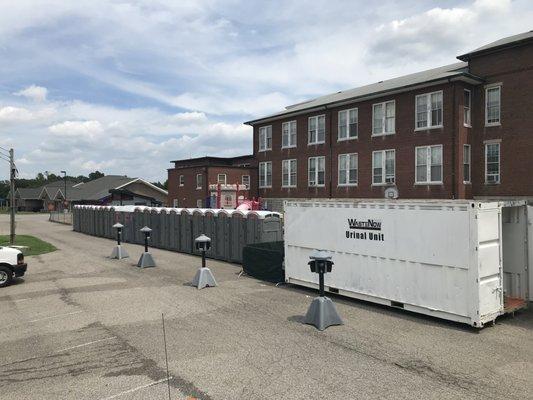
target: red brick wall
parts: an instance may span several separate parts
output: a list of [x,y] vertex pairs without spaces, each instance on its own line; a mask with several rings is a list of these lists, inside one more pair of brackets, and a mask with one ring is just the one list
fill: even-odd
[[[396,182],[401,198],[469,198],[481,196],[533,196],[533,94],[533,44],[473,59],[470,63],[471,73],[486,79],[487,83],[502,82],[501,113],[502,125],[498,127],[485,127],[485,104],[484,85],[473,86],[460,82],[454,82],[321,111],[261,124],[254,126],[254,153],[257,162],[272,161],[272,188],[257,189],[262,198],[341,198],[345,197],[364,198],[383,198],[384,186],[372,186],[372,151],[390,149],[396,149]],[[415,185],[415,146],[443,144],[443,185]],[[424,131],[415,131],[415,95],[443,89],[443,128]],[[372,138],[372,104],[389,100],[396,100],[396,134]],[[484,140],[501,139],[501,183],[497,185],[485,185],[485,171]],[[338,154],[358,152],[358,187],[337,187]],[[337,111],[357,107],[359,120],[358,139],[337,142]],[[326,156],[326,167],[325,188],[308,187],[307,176],[307,159],[312,156]],[[308,116],[326,114],[326,144],[308,145],[307,130]],[[281,188],[281,172],[283,159],[297,159],[297,188]],[[297,120],[297,148],[281,149],[282,122]],[[258,152],[258,127],[272,125],[272,151]],[[471,184],[463,184],[463,144],[471,144]],[[463,121],[464,88],[470,89],[472,98],[472,128],[465,127]]]
[[[258,189],[260,196],[267,198],[351,197],[374,198],[383,198],[385,186],[372,186],[372,152],[377,150],[396,149],[396,184],[402,198],[452,198],[454,189],[452,178],[452,147],[454,131],[453,106],[454,87],[458,87],[455,91],[463,91],[459,84],[449,83],[418,90],[330,109],[324,112],[318,112],[285,119],[254,127],[254,151],[258,161],[273,161],[273,180],[272,189]],[[428,145],[443,144],[443,185],[415,185],[415,146]],[[443,128],[415,131],[415,95],[420,94],[443,90]],[[396,125],[396,134],[377,137],[372,137],[372,104],[395,99]],[[338,154],[358,152],[358,185],[354,187],[338,187]],[[337,141],[337,125],[338,111],[358,107],[358,138],[346,141]],[[307,168],[308,157],[322,155],[326,157],[326,185],[322,188],[308,187]],[[326,144],[308,145],[307,130],[308,116],[325,114],[326,118]],[[297,158],[297,188],[281,188],[281,160]],[[297,148],[281,149],[281,130],[282,122],[297,120]],[[273,146],[272,151],[258,152],[258,127],[272,124]],[[457,115],[459,107],[456,103]]]
[[[168,205],[173,207],[174,199],[178,199],[178,206],[189,208],[196,207],[198,199],[204,202],[208,195],[206,183],[207,168],[203,167],[191,167],[189,168],[168,169]],[[196,174],[203,174],[203,184],[201,189],[196,189]],[[184,175],[184,185],[179,187],[179,176]]]
[[[246,197],[252,197],[256,196],[257,172],[255,168],[248,168],[225,166],[217,167],[211,166],[209,167],[198,167],[174,168],[168,170],[168,202],[171,207],[174,199],[178,199],[178,207],[192,208],[197,206],[197,201],[202,199],[202,206],[206,205],[206,199],[209,195],[208,185],[217,183],[217,175],[223,173],[227,175],[227,184],[241,183],[241,179],[242,175],[250,175],[251,179],[251,187],[250,191],[243,193]],[[196,174],[203,174],[203,184],[201,189],[196,189]],[[184,185],[179,187],[179,176],[184,175]]]
[[[486,78],[487,84],[501,82],[501,126],[491,127],[485,127],[485,93],[484,86],[477,87],[475,91],[475,107],[473,116],[474,150],[475,162],[473,172],[473,196],[533,196],[533,180],[531,176],[533,167],[533,45],[511,49],[475,58],[469,62],[471,72]],[[485,171],[484,140],[501,139],[500,148],[500,184],[494,185],[485,185]]]

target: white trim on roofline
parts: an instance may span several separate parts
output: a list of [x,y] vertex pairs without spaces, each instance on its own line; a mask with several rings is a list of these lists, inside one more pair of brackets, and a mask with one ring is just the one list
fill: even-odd
[[168,192],[164,190],[141,178],[133,178],[132,180],[124,184],[114,188],[115,189],[120,189],[125,187],[126,186],[139,181],[156,190],[162,193],[163,194],[168,195]]

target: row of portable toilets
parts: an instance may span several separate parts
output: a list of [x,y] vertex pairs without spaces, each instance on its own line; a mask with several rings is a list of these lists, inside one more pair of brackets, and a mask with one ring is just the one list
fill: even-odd
[[202,234],[206,235],[211,238],[211,250],[206,255],[211,258],[227,261],[241,263],[243,247],[249,244],[279,241],[283,239],[282,219],[280,214],[267,211],[236,211],[205,209],[187,209],[120,206],[113,207],[99,206],[76,206],[73,210],[73,230],[90,235],[112,239],[116,238],[116,231],[112,226],[119,221],[123,225],[122,242],[144,244],[144,235],[139,230],[146,225],[152,229],[149,245],[153,247],[192,254],[202,254],[194,247],[194,239]]

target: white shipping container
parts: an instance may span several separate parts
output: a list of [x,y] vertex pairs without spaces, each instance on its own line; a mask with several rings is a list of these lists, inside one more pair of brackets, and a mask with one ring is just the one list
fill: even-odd
[[481,327],[501,315],[527,306],[529,291],[527,234],[528,230],[526,201],[487,202],[471,201],[418,201],[397,200],[341,202],[339,201],[285,201],[285,270],[287,282],[310,287],[317,287],[318,275],[311,272],[308,266],[309,256],[314,249],[322,249],[333,253],[333,272],[325,275],[326,290],[335,293]]

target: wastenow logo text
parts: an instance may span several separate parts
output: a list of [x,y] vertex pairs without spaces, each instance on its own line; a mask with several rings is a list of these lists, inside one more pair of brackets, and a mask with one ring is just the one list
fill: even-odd
[[364,220],[365,221],[349,218],[348,219],[348,224],[350,229],[376,230],[381,230],[381,221],[372,219]]

